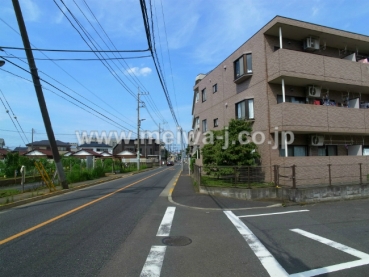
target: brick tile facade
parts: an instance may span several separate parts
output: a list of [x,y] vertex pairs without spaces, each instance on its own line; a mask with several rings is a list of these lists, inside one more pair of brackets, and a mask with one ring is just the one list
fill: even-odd
[[[195,130],[195,134],[202,131],[202,120],[206,119],[208,130],[223,129],[231,119],[236,118],[235,103],[248,99],[254,99],[254,112],[253,131],[263,132],[266,142],[258,146],[262,165],[270,168],[266,174],[267,178],[272,179],[272,165],[289,166],[296,164],[299,178],[308,182],[311,177],[319,175],[322,180],[326,180],[327,171],[321,165],[335,165],[350,164],[354,166],[363,163],[362,174],[369,174],[368,168],[369,156],[348,156],[347,145],[369,145],[369,109],[359,109],[340,107],[344,105],[347,97],[351,99],[358,98],[362,102],[369,102],[369,64],[354,62],[342,58],[357,51],[360,56],[369,56],[369,37],[344,31],[277,16],[211,71],[194,85],[193,119],[199,117],[199,131]],[[296,137],[293,146],[306,146],[306,157],[280,157],[280,149],[273,149],[276,127],[279,131],[292,131]],[[234,82],[234,62],[246,53],[252,53],[252,75],[241,82]],[[315,135],[324,136],[324,145],[335,145],[337,156],[318,156],[318,147],[311,145],[311,138]],[[320,50],[304,51],[302,40],[309,36],[320,36]],[[311,85],[321,88],[321,96],[316,98],[306,98],[306,88]],[[323,96],[328,96],[330,100],[335,101],[336,106],[311,105],[314,100],[322,100]],[[339,169],[337,173],[346,177],[357,171],[357,169]],[[285,81],[285,98],[294,99],[280,104],[282,92],[282,79]],[[283,49],[279,49],[279,27],[282,31]],[[206,90],[206,101],[202,102],[201,91]],[[347,45],[347,49],[339,48],[343,40]],[[199,101],[194,103],[197,90],[199,94]],[[218,127],[214,127],[213,122],[218,118]],[[217,92],[213,93],[213,87],[217,83]],[[203,145],[200,139],[198,144],[201,149]],[[201,166],[201,158],[195,162]],[[291,170],[285,167],[285,171]]]

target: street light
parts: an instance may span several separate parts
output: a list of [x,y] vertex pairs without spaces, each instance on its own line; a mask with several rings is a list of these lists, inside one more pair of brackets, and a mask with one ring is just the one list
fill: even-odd
[[0,67],[2,67],[5,63],[5,61],[4,60],[0,60]]

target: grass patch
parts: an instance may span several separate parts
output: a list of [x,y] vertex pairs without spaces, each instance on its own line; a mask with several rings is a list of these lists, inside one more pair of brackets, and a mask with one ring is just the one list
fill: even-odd
[[0,198],[13,196],[14,195],[20,194],[22,192],[16,189],[9,189],[7,190],[1,190],[0,193]]
[[239,183],[235,184],[232,179],[219,179],[214,177],[208,176],[201,176],[201,185],[205,186],[214,187],[223,187],[230,188],[228,187],[241,188],[250,188],[248,187],[255,188],[266,188],[275,187],[274,183],[270,183],[252,182],[250,184],[246,183]]

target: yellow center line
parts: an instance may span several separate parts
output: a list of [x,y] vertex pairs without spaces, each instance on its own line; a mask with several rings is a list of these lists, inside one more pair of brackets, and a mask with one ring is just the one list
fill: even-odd
[[158,174],[167,170],[169,169],[165,169],[149,176],[139,180],[126,186],[108,194],[92,201],[73,209],[60,215],[43,222],[28,229],[18,233],[5,239],[0,241],[0,245],[4,244],[10,241],[20,237],[24,235],[42,227],[57,220],[75,212],[93,204],[111,196],[136,184]]

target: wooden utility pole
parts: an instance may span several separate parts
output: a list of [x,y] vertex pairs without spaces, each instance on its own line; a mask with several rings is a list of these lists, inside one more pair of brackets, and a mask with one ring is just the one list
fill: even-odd
[[67,183],[57,147],[54,134],[51,123],[46,104],[44,97],[40,80],[29,40],[27,32],[22,14],[18,0],[12,0],[13,5],[15,13],[18,23],[25,50],[33,81],[40,108],[46,131],[49,141],[55,163],[61,185],[63,189],[68,189],[68,185]]

